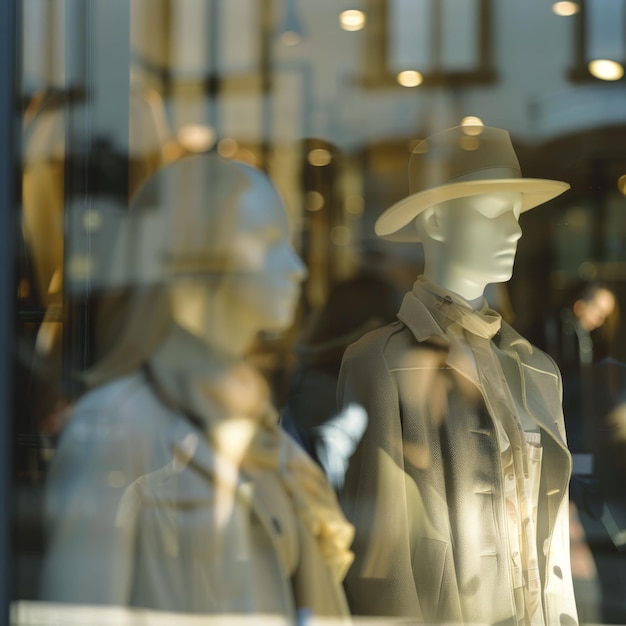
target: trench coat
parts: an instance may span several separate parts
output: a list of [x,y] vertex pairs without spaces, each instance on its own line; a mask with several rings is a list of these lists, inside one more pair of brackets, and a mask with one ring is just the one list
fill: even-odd
[[[354,614],[406,616],[432,623],[447,622],[516,624],[507,537],[507,526],[500,453],[493,424],[480,389],[475,368],[457,342],[451,342],[420,300],[411,292],[405,296],[396,322],[363,336],[345,352],[337,391],[340,407],[356,402],[365,408],[369,417],[366,432],[351,460],[340,500],[347,517],[356,526],[355,560],[346,578],[347,597]],[[537,522],[537,539],[545,624],[577,624],[569,557],[568,490],[572,459],[566,446],[559,371],[551,358],[532,346],[503,321],[498,344],[518,361],[520,390],[525,407],[540,428],[543,454]]]
[[[287,623],[294,623],[300,609],[320,616],[349,614],[343,592],[323,560],[314,538],[284,501],[271,500],[273,491],[262,488],[270,477],[262,472],[253,480],[242,472],[237,478],[235,496],[227,519],[217,519],[215,503],[216,455],[203,431],[182,415],[159,400],[142,370],[89,392],[78,403],[62,437],[50,470],[47,493],[49,539],[42,580],[42,599],[59,602],[140,607],[175,612],[283,615]],[[285,570],[285,533],[290,531],[298,551],[295,571]],[[287,448],[297,445],[285,435],[280,445]]]

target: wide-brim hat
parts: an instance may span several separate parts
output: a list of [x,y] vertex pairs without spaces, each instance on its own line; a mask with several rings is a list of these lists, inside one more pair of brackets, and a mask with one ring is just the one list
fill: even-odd
[[420,240],[414,221],[415,217],[428,207],[450,200],[486,193],[518,192],[522,194],[521,212],[525,212],[558,196],[570,187],[569,183],[546,179],[523,178],[517,157],[508,132],[502,129],[477,125],[453,127],[435,134],[421,141],[413,151],[409,165],[410,195],[391,206],[380,215],[375,224],[375,232],[380,237],[391,241],[408,242]]

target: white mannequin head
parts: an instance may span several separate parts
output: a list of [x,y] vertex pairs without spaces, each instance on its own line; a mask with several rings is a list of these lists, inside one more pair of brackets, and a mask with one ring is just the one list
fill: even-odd
[[417,216],[415,224],[424,247],[425,261],[424,275],[427,279],[473,303],[481,299],[486,285],[510,280],[518,241],[522,233],[518,222],[522,203],[522,194],[517,192],[495,192],[480,194],[452,200],[429,207]]

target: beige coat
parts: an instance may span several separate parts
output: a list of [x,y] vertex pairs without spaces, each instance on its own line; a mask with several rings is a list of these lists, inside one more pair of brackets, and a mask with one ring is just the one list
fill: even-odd
[[[347,595],[353,611],[359,614],[402,615],[433,622],[452,621],[471,623],[513,623],[514,600],[512,595],[504,494],[501,485],[500,456],[493,425],[477,383],[475,370],[464,352],[451,343],[424,306],[412,293],[406,295],[398,316],[402,320],[370,333],[351,346],[345,353],[339,383],[339,404],[359,403],[369,412],[368,429],[349,467],[341,500],[348,518],[356,525],[355,561],[346,579]],[[572,461],[566,446],[562,412],[560,375],[552,359],[532,346],[503,322],[499,347],[519,359],[521,388],[525,407],[541,429],[543,458],[538,516],[538,547],[546,624],[577,624],[569,560],[568,489]]]
[[[50,534],[49,549],[43,573],[42,599],[85,604],[110,604],[199,613],[276,614],[292,621],[297,611],[306,609],[318,615],[347,615],[347,609],[341,588],[321,557],[317,542],[299,519],[272,472],[260,469],[256,476],[238,475],[232,507],[215,507],[216,456],[204,433],[157,398],[142,371],[106,384],[86,395],[77,405],[72,419],[64,432],[51,469],[47,495]],[[286,437],[282,438],[283,454],[291,454],[294,443]]]

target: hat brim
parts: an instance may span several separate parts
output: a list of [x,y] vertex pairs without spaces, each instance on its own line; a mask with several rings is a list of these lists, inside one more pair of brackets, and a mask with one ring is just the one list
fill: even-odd
[[387,240],[401,242],[413,242],[420,241],[414,222],[415,217],[428,207],[450,200],[491,192],[522,192],[522,201],[521,212],[525,212],[558,196],[570,188],[569,183],[545,179],[512,178],[508,179],[476,180],[453,183],[431,188],[409,196],[391,206],[380,215],[375,224],[375,235]]

